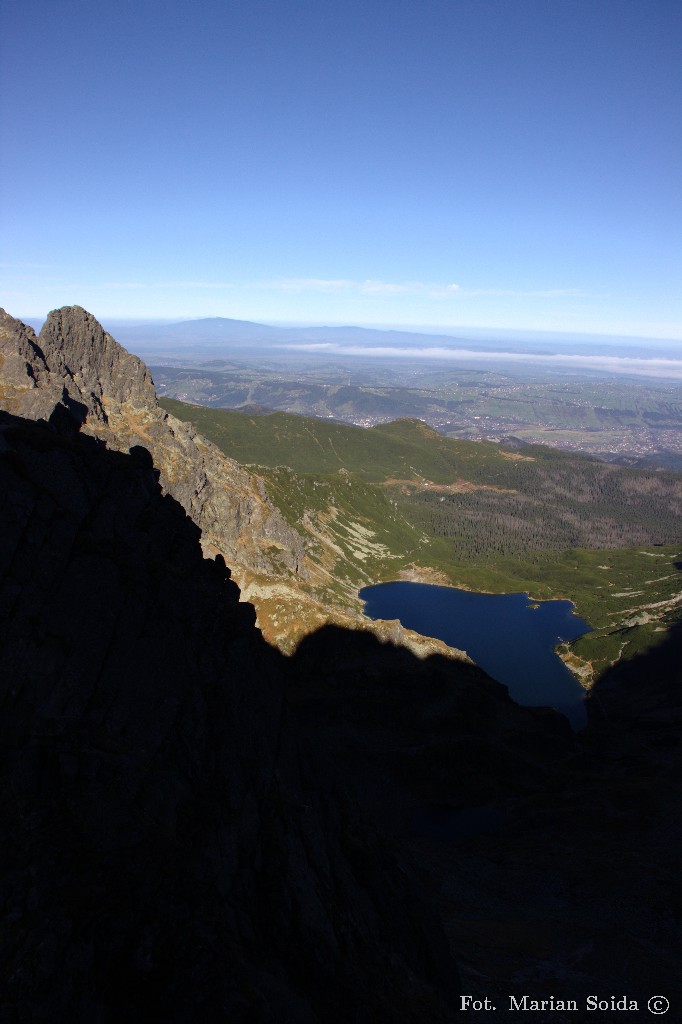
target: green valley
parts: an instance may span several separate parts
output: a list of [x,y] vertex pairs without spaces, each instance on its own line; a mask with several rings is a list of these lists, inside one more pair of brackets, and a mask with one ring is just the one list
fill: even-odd
[[558,367],[551,370],[532,365],[466,366],[416,364],[414,360],[383,360],[322,357],[271,348],[246,355],[243,349],[231,349],[224,359],[202,359],[199,352],[186,346],[174,361],[182,365],[154,362],[151,369],[160,395],[203,406],[247,412],[254,408],[292,413],[367,427],[409,417],[421,419],[448,437],[500,440],[511,435],[530,443],[540,443],[577,452],[597,453],[612,459],[655,464],[677,469],[682,466],[682,407],[679,382],[595,373]]
[[192,406],[166,399],[161,404],[177,418],[189,421],[227,455],[252,468],[265,482],[270,497],[291,525],[304,535],[309,557],[317,572],[309,594],[324,604],[357,611],[357,588],[367,583],[399,578],[415,579],[492,592],[528,591],[536,599],[569,598],[595,631],[563,650],[561,655],[584,684],[589,685],[604,667],[661,641],[682,610],[682,577],[680,570],[682,475],[620,468],[595,459],[536,445],[503,446],[443,437],[420,421],[407,419],[365,428],[282,413],[262,415]]

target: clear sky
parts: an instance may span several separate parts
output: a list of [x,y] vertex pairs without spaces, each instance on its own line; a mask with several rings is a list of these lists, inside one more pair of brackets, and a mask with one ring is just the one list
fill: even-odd
[[0,28],[1,141],[0,302],[15,315],[39,315],[56,306],[77,302],[101,317],[235,317],[245,319],[550,329],[682,338],[682,4],[677,0],[137,0],[3,0]]

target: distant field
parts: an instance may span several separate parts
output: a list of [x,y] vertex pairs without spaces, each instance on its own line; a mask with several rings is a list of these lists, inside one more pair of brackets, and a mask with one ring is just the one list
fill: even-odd
[[403,418],[420,418],[446,436],[496,440],[509,435],[576,451],[648,456],[660,453],[682,457],[682,387],[679,383],[605,376],[597,377],[566,371],[525,377],[519,369],[514,375],[494,369],[411,366],[399,361],[393,368],[363,360],[352,363],[304,362],[294,370],[284,362],[276,368],[272,356],[257,367],[246,363],[208,363],[202,366],[156,366],[151,367],[160,395],[214,408],[241,409],[255,407],[367,426]]

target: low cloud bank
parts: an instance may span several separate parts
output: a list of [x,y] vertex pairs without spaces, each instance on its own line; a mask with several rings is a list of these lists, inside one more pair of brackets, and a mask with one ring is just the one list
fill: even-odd
[[343,345],[334,342],[292,343],[277,347],[303,352],[319,353],[380,358],[398,358],[496,363],[507,362],[536,365],[573,367],[598,371],[677,379],[682,379],[682,358],[672,358],[581,354],[573,353],[533,353],[449,348],[440,346],[420,347]]

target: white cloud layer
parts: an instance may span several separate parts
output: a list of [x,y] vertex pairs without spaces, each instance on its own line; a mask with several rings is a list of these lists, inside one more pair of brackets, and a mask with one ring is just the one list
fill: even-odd
[[537,365],[573,367],[613,373],[620,373],[677,379],[682,379],[682,359],[561,353],[543,354],[501,351],[482,351],[459,348],[434,347],[416,347],[343,345],[331,342],[307,344],[303,343],[289,344],[281,347],[301,351],[381,358],[402,358],[432,360],[492,362],[496,363],[509,362]]

